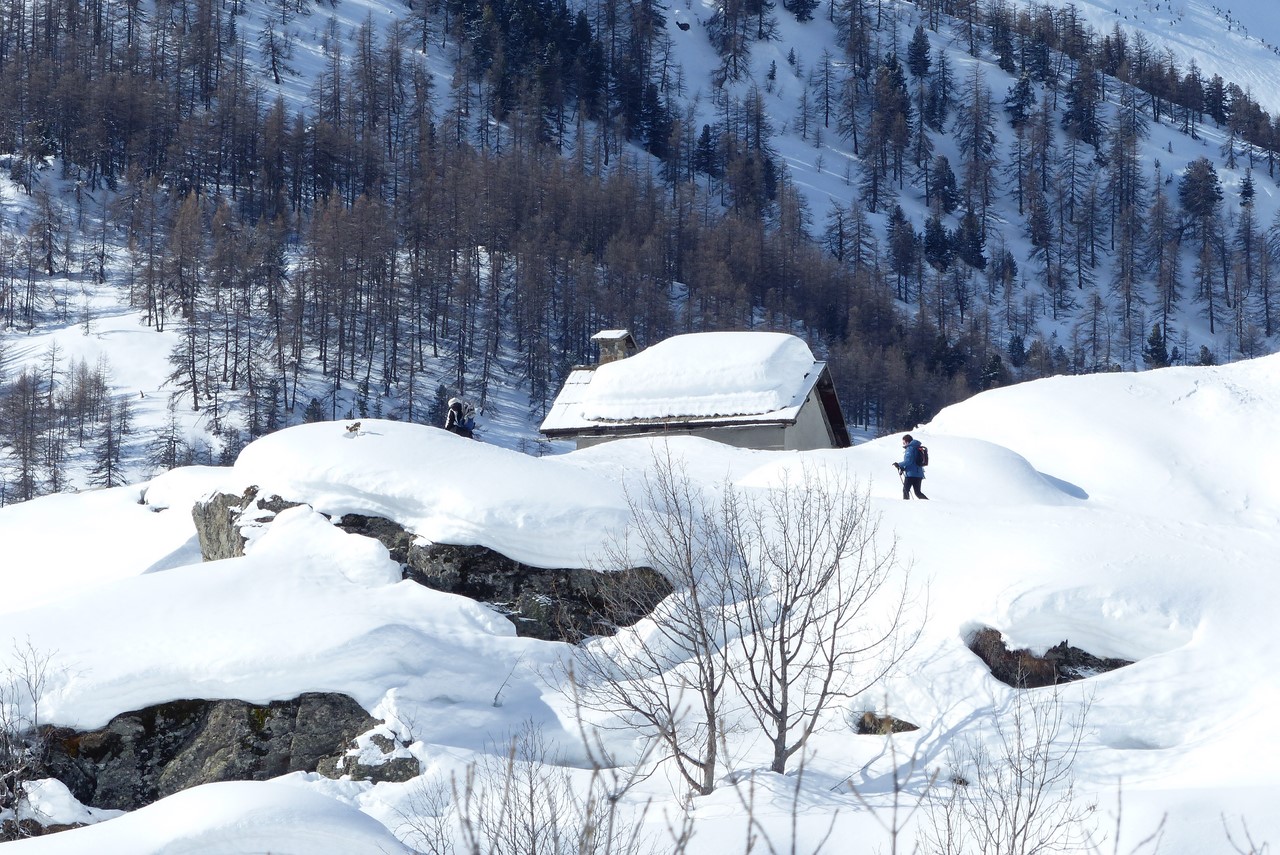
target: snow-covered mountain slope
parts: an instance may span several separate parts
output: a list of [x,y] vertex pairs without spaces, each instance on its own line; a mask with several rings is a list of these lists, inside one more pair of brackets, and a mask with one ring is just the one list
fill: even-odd
[[[1270,112],[1280,108],[1280,10],[1268,0],[1217,3],[1212,0],[1129,0],[1119,3],[1102,0],[1076,0],[1073,4],[1083,21],[1100,33],[1110,34],[1116,26],[1129,37],[1142,32],[1157,53],[1172,52],[1184,67],[1193,60],[1206,77],[1216,74],[1248,91]],[[1048,4],[1066,9],[1068,3]],[[1031,5],[1025,0],[1016,0],[1017,5]]]
[[[822,6],[813,19],[802,23],[778,4],[776,40],[753,42],[742,79],[716,86],[717,57],[707,27],[716,5],[706,0],[666,8],[667,65],[673,84],[662,93],[673,113],[694,128],[723,125],[727,103],[745,104],[757,92],[772,132],[768,143],[808,206],[811,234],[820,237],[830,208],[865,207],[858,188],[863,163],[836,125],[802,128],[797,109],[825,52],[839,77],[848,73],[837,28]],[[64,373],[72,360],[107,358],[113,390],[131,400],[137,431],[127,442],[124,469],[134,481],[152,473],[145,444],[167,420],[171,348],[180,341],[174,327],[159,335],[141,328],[141,312],[123,307],[132,275],[123,236],[107,229],[104,284],[75,269],[49,277],[50,299],[35,330],[4,330],[4,377],[11,380],[23,366],[41,364],[56,344]],[[1155,57],[1171,58],[1184,74],[1193,60],[1205,79],[1216,72],[1273,110],[1280,107],[1269,100],[1280,90],[1280,24],[1273,4],[1259,0],[1224,8],[1206,0],[1088,0],[1072,4],[1082,22],[1102,38],[1117,26],[1131,38],[1141,32]],[[253,72],[260,75],[264,106],[280,95],[290,111],[310,109],[314,84],[324,78],[334,57],[349,63],[362,25],[381,38],[417,13],[401,4],[354,0],[284,10],[252,0],[235,20]],[[1029,343],[1035,337],[1071,349],[1080,316],[1095,292],[1111,312],[1114,265],[1109,244],[1101,252],[1089,286],[1070,295],[1076,307],[1050,312],[1009,169],[999,174],[986,247],[1009,249],[1021,271],[1009,296],[975,276],[970,299],[987,302],[996,326],[988,333],[996,352],[1002,352],[1014,328]],[[1234,167],[1223,151],[1230,134],[1202,117],[1195,137],[1183,133],[1166,114],[1139,145],[1143,182],[1155,181],[1157,160],[1171,198],[1177,177],[1190,161],[1207,156],[1218,168],[1227,215],[1240,213],[1239,193],[1251,161],[1240,144]],[[1211,334],[1190,281],[1196,258],[1188,241],[1182,260],[1183,299],[1172,315],[1173,340],[1184,361],[1194,360],[1203,345],[1219,362],[1275,349],[1278,343],[1220,319]],[[948,55],[957,101],[970,70],[980,68],[996,109],[996,158],[1007,167],[1015,137],[1000,104],[1015,80],[996,65],[988,38],[973,57],[956,21],[942,16],[938,28],[927,33],[931,50]],[[530,390],[515,368],[495,375],[482,428],[486,440],[509,448],[535,448],[537,419],[528,413]],[[1082,363],[1082,370],[1113,364],[1142,367],[1141,342],[1158,316],[1149,270],[1142,271],[1142,292],[1128,341]],[[876,3],[876,50],[903,54],[914,27],[925,19],[921,7],[905,2]],[[424,64],[442,110],[447,101],[457,47],[444,37],[437,25],[424,53],[413,39],[411,56]],[[185,400],[176,415],[198,459],[217,459],[226,437],[210,435],[208,409],[196,414]],[[0,196],[6,230],[20,238],[32,226],[35,204],[13,181],[1,179]],[[267,73],[258,34],[279,18],[295,52],[277,84]],[[1253,164],[1256,221],[1262,229],[1275,220],[1280,200],[1263,158]],[[919,181],[910,175],[891,193],[915,231],[921,234],[929,213]],[[59,179],[60,163],[40,170],[41,187],[70,214],[77,184]],[[69,451],[65,475],[70,486],[86,486],[93,450],[88,446]],[[332,384],[302,368],[303,395],[288,419],[299,421],[310,392],[322,397]],[[937,152],[959,165],[952,114],[948,127],[930,134]],[[85,232],[65,237],[68,244],[91,244],[89,231],[100,227],[93,210],[78,208]],[[428,360],[424,389],[448,377],[450,358]],[[869,216],[874,235],[884,248],[888,203]],[[355,388],[343,388],[328,411],[340,415],[354,406]],[[403,390],[395,389],[382,402],[389,413],[403,405]],[[1111,83],[1101,113],[1112,116],[1119,87]],[[228,400],[230,428],[245,430],[245,419]],[[1051,122],[1061,147],[1061,104]],[[946,228],[956,229],[959,213],[944,216]],[[713,208],[725,200],[724,192],[713,192]],[[92,202],[105,205],[112,195],[104,192]],[[658,166],[633,149],[637,162]],[[1038,96],[1062,101],[1038,86]],[[913,298],[902,310],[916,311]]]
[[[123,817],[79,831],[76,840],[49,838],[6,844],[6,851],[38,853],[64,851],[149,855],[153,853],[195,853],[309,852],[318,855],[390,855],[410,852],[387,829],[360,811],[299,787],[273,783],[221,783],[193,789]],[[59,799],[68,795],[49,792],[43,806],[53,811]]]
[[[1101,824],[1123,790],[1120,851],[1129,851],[1166,816],[1163,854],[1228,851],[1222,826],[1279,841],[1280,743],[1274,724],[1273,654],[1280,637],[1273,615],[1280,600],[1280,510],[1274,453],[1264,442],[1279,423],[1280,356],[1226,366],[1048,380],[982,394],[914,431],[931,449],[926,502],[903,502],[890,464],[902,454],[896,436],[829,453],[746,452],[702,440],[621,441],[545,460],[469,442],[433,429],[371,420],[354,437],[336,422],[280,431],[248,447],[232,469],[180,469],[139,486],[41,499],[0,511],[5,635],[53,654],[56,674],[40,704],[44,720],[89,727],[129,709],[181,697],[285,698],[307,690],[346,691],[406,736],[425,773],[417,783],[368,785],[295,774],[280,783],[201,787],[100,826],[14,845],[15,852],[106,852],[207,851],[337,852],[386,845],[382,829],[352,821],[353,806],[401,835],[418,785],[444,780],[530,720],[568,757],[580,757],[573,708],[550,675],[567,646],[515,637],[509,622],[479,605],[404,581],[380,544],[337,530],[318,512],[386,515],[439,540],[483,544],[546,566],[590,566],[609,533],[628,519],[624,494],[668,449],[701,487],[714,492],[727,481],[748,492],[771,489],[788,472],[848,473],[865,485],[915,589],[923,635],[891,679],[836,709],[813,742],[802,786],[801,838],[818,840],[834,816],[838,834],[862,835],[870,851],[887,837],[841,783],[851,777],[870,804],[886,806],[896,768],[916,794],[971,744],[992,745],[1021,693],[996,681],[964,644],[974,627],[994,626],[1014,645],[1041,651],[1064,640],[1096,655],[1132,659],[1135,664],[1068,686],[1062,694],[1073,715],[1090,703],[1074,770],[1081,798],[1097,798]],[[236,559],[198,564],[188,508],[211,489],[241,490],[251,485],[314,505],[284,512]],[[759,745],[736,735],[717,792],[693,802],[694,852],[721,853],[743,834],[743,805],[730,782],[768,765]],[[893,737],[895,756],[880,737],[855,737],[849,722],[864,709],[885,709],[922,727]],[[791,780],[756,775],[773,833],[786,834]],[[670,812],[679,802],[660,774],[637,790]],[[44,805],[83,819],[51,783]],[[177,823],[177,816],[207,815],[205,827]]]

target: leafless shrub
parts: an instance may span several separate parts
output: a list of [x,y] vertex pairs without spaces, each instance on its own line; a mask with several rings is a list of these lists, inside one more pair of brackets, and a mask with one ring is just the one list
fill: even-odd
[[1089,843],[1090,821],[1097,805],[1078,798],[1072,768],[1082,740],[1089,703],[1085,699],[1079,706],[1079,716],[1070,720],[1060,692],[1042,695],[1019,691],[1009,715],[996,718],[994,749],[970,742],[949,777],[940,784],[941,798],[933,802],[920,838],[925,848],[940,855],[1036,855],[1047,852],[1082,851]]
[[[886,738],[886,747],[893,770],[890,799],[887,805],[872,801],[851,782],[846,782],[849,790],[888,836],[890,855],[908,851],[913,854],[920,851],[922,845],[918,842],[909,850],[905,849],[907,831],[926,804],[936,782],[936,773],[920,780],[922,771],[914,753],[908,761],[900,764],[895,741],[891,738]],[[911,781],[918,779],[914,786]]]
[[[39,650],[28,639],[25,644],[13,643],[11,661],[0,673],[0,812],[11,811],[16,815],[26,803],[26,784],[40,776],[45,756],[45,743],[41,731],[40,704],[54,674],[54,653]],[[14,823],[21,833],[24,826],[20,823]]]
[[786,781],[790,788],[789,811],[789,822],[785,839],[777,837],[769,832],[769,825],[764,822],[757,810],[756,793],[758,778],[756,772],[749,773],[736,783],[734,790],[744,809],[747,821],[743,855],[750,855],[761,847],[771,855],[820,855],[830,839],[838,817],[838,811],[831,811],[826,829],[819,839],[813,840],[802,837],[799,823],[804,790],[805,766],[802,762],[790,778],[775,777],[776,781]]
[[1225,814],[1222,819],[1225,834],[1232,850],[1240,855],[1264,855],[1271,851],[1268,842],[1256,842],[1246,822],[1243,818],[1239,820],[1240,828],[1240,839],[1236,840],[1236,835],[1232,833],[1231,825]]
[[405,842],[430,855],[638,855],[670,849],[655,845],[643,826],[648,806],[628,807],[608,792],[601,769],[588,770],[585,781],[575,779],[572,771],[550,754],[540,731],[530,726],[515,734],[504,747],[485,754],[448,782],[441,780],[423,781],[404,803],[397,832]]
[[455,821],[452,808],[451,788],[448,781],[420,776],[411,783],[411,791],[397,812],[398,822],[393,830],[402,841],[413,847],[415,851],[432,855],[452,855],[455,851],[453,828]]

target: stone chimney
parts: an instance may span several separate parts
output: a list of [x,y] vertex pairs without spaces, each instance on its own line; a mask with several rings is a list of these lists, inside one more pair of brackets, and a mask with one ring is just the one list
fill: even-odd
[[632,335],[628,330],[603,330],[592,336],[592,341],[598,342],[599,350],[599,364],[601,365],[626,358],[637,352],[638,348]]

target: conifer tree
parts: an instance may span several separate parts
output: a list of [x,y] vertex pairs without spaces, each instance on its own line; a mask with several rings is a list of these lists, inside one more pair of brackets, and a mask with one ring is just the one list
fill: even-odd
[[907,67],[913,76],[922,82],[929,73],[932,63],[931,47],[926,33],[923,24],[917,24],[907,48]]
[[174,411],[170,409],[167,420],[164,425],[154,431],[147,447],[147,462],[156,471],[167,471],[182,465],[190,457],[190,448]]
[[89,482],[95,486],[109,488],[125,483],[120,467],[121,461],[121,437],[119,433],[116,410],[109,409],[106,419],[100,424],[98,442],[94,450],[93,464],[89,474]]
[[922,242],[922,250],[925,261],[937,270],[944,271],[948,269],[951,263],[952,255],[951,237],[937,215],[931,215],[926,221]]
[[34,498],[43,492],[44,484],[41,463],[41,451],[48,430],[47,409],[43,403],[47,397],[44,382],[37,371],[29,367],[23,369],[3,391],[0,401],[0,441],[8,448],[11,464],[9,481],[6,489],[9,501],[24,501]]
[[985,238],[977,215],[971,210],[967,209],[962,217],[954,237],[955,256],[971,267],[980,270],[985,268],[987,263],[985,252]]
[[1088,60],[1077,63],[1075,71],[1068,83],[1066,93],[1066,105],[1063,113],[1062,126],[1068,135],[1096,149],[1100,146],[1103,134],[1098,110],[1101,99],[1101,76]]
[[839,262],[844,262],[846,255],[849,238],[847,216],[844,207],[833,198],[829,204],[825,218],[822,239],[822,246],[827,253]]
[[1263,254],[1264,266],[1260,276],[1259,287],[1257,295],[1258,315],[1264,334],[1268,336],[1274,334],[1280,321],[1280,307],[1277,303],[1277,288],[1275,283],[1277,260],[1280,260],[1280,213],[1278,213],[1268,230],[1265,250]]
[[1159,324],[1154,324],[1143,350],[1143,358],[1148,367],[1155,368],[1167,367],[1170,363],[1170,357],[1167,344],[1166,328]]
[[858,157],[862,154],[861,137],[862,125],[865,120],[864,113],[866,100],[865,82],[860,74],[851,71],[841,78],[838,108],[837,127],[842,137],[850,141],[853,154]]
[[932,169],[933,181],[933,193],[929,203],[936,206],[939,211],[944,214],[952,214],[959,205],[960,199],[956,178],[948,158],[944,155],[938,155],[934,160]]
[[791,12],[799,22],[803,22],[811,20],[814,12],[819,4],[819,0],[783,0],[783,4],[784,8]]
[[999,166],[997,154],[997,138],[995,130],[995,115],[990,91],[985,82],[985,77],[980,64],[975,63],[966,83],[964,98],[957,113],[954,131],[961,158],[961,190],[967,210],[977,215],[984,239],[989,207],[994,200],[994,176]]
[[906,218],[903,210],[900,205],[894,205],[888,217],[886,244],[890,262],[890,266],[896,277],[899,300],[910,301],[909,278],[915,264],[918,250],[918,238],[911,224]]
[[943,130],[950,115],[952,104],[954,82],[950,62],[944,49],[939,47],[933,73],[930,77],[930,82],[925,119],[931,127],[938,131]]
[[1163,181],[1157,164],[1149,208],[1148,225],[1143,257],[1145,268],[1153,272],[1160,323],[1167,326],[1174,310],[1181,300],[1181,274],[1180,255],[1182,230],[1177,224],[1171,204],[1163,191]]
[[[1221,228],[1218,213],[1223,196],[1216,169],[1207,158],[1201,157],[1190,163],[1179,181],[1178,190],[1179,200],[1193,235],[1200,241],[1194,277],[1196,284],[1195,298],[1202,306],[1211,334],[1215,332],[1218,310],[1215,288],[1219,283],[1218,267],[1223,263]],[[1224,277],[1221,285],[1226,288],[1227,284]]]
[[1020,130],[1026,123],[1036,102],[1034,88],[1030,78],[1027,74],[1021,74],[1008,92],[1004,101],[1004,108],[1009,117],[1010,125],[1016,130]]

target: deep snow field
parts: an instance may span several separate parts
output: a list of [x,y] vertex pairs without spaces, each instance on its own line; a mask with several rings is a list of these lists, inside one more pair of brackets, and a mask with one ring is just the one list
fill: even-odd
[[[890,851],[882,827],[896,769],[915,796],[968,745],[989,744],[1020,693],[995,680],[965,645],[967,633],[984,624],[1039,652],[1063,640],[1097,655],[1135,660],[1136,664],[1065,686],[1060,700],[1073,715],[1089,703],[1074,773],[1081,802],[1097,801],[1098,852],[1130,852],[1165,819],[1159,853],[1233,852],[1225,832],[1280,846],[1280,736],[1277,732],[1280,577],[1280,355],[1224,366],[1049,379],[988,392],[947,410],[914,433],[931,447],[925,502],[903,502],[892,464],[901,454],[897,436],[826,452],[752,452],[694,439],[671,440],[668,448],[704,489],[768,490],[789,470],[843,470],[867,487],[886,536],[894,532],[924,631],[891,679],[837,709],[812,743],[801,788],[797,851],[811,851],[836,817],[830,852]],[[177,698],[286,699],[311,690],[346,692],[408,740],[424,774],[408,784],[333,781],[301,772],[272,782],[199,786],[124,817],[81,807],[55,782],[44,783],[31,800],[48,818],[99,824],[8,846],[16,853],[345,853],[401,851],[405,817],[423,783],[461,773],[480,754],[531,722],[570,765],[582,758],[571,706],[547,675],[569,646],[517,637],[509,621],[480,604],[403,581],[381,544],[334,528],[324,515],[358,512],[391,517],[431,541],[485,545],[535,566],[588,566],[629,519],[624,489],[654,464],[655,445],[636,439],[539,459],[422,426],[367,420],[357,436],[338,423],[315,423],[268,435],[246,448],[233,468],[183,468],[138,485],[37,500],[0,510],[0,657],[10,656],[8,638],[50,653],[57,673],[41,703],[42,720],[86,729],[118,713]],[[763,748],[740,738],[714,794],[692,800],[693,853],[743,852],[745,812],[733,781],[754,780],[758,813],[780,841],[788,837],[795,776],[771,776]],[[249,485],[311,504],[284,512],[251,541],[244,558],[201,564],[189,508],[214,489],[240,492]],[[660,832],[681,801],[661,769],[627,798],[654,800],[646,821]],[[849,721],[865,709],[884,709],[921,727],[892,737],[856,736]],[[1119,840],[1114,829],[1118,794],[1123,797]]]

